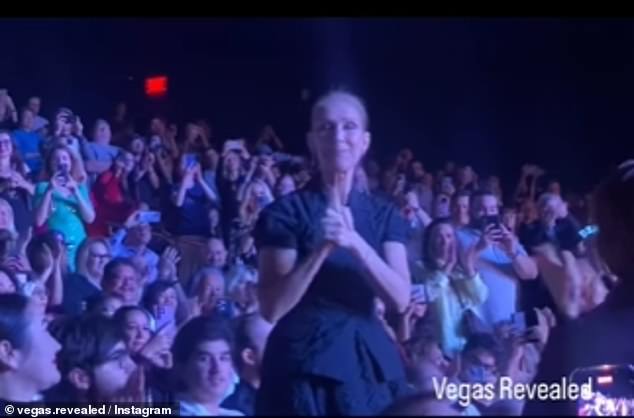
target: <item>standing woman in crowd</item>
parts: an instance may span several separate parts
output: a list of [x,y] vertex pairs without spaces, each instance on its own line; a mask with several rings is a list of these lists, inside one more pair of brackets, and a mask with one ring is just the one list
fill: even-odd
[[113,165],[107,170],[99,175],[91,191],[91,200],[94,206],[96,214],[96,218],[94,222],[88,226],[88,230],[91,237],[106,237],[111,235],[111,227],[117,225],[122,225],[131,214],[138,206],[130,187],[129,177],[134,167],[134,157],[130,152],[122,151],[116,157]]
[[406,226],[397,208],[386,201],[358,190],[353,185],[354,173],[370,145],[367,112],[360,99],[348,93],[336,91],[321,97],[313,108],[311,130],[308,135],[308,144],[318,163],[320,176],[305,189],[277,200],[262,211],[256,230],[259,255],[259,301],[263,317],[276,325],[269,339],[263,362],[262,383],[256,403],[256,414],[347,415],[371,415],[379,413],[405,392],[405,373],[395,343],[387,334],[374,312],[374,296],[382,298],[390,308],[402,313],[410,301],[409,271],[405,246]]
[[89,198],[88,190],[85,183],[86,178],[76,159],[75,154],[66,147],[61,146],[53,149],[46,162],[46,171],[48,180],[37,184],[35,194],[35,225],[39,228],[45,226],[54,230],[63,230],[68,253],[68,264],[71,271],[75,271],[77,249],[86,237],[85,225],[93,222],[95,218],[95,212]]
[[458,251],[455,230],[449,218],[442,218],[436,220],[429,226],[423,242],[424,280],[422,284],[431,312],[432,323],[437,332],[443,352],[450,357],[454,357],[463,349],[468,337],[468,330],[464,328],[466,316],[469,310],[476,310],[486,299],[488,295],[488,290],[475,267],[475,263],[479,255],[487,246],[485,234],[476,245],[468,249],[463,260],[458,260]]
[[15,148],[8,131],[0,131],[0,197],[8,202],[13,210],[15,225],[14,229],[16,230],[22,240],[24,240],[33,223],[33,213],[31,205],[31,197],[33,196],[35,189],[34,185],[26,179],[28,174],[27,169]]

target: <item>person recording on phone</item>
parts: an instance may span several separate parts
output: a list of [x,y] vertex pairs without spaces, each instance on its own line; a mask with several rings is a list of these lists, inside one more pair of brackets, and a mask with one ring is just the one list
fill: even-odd
[[17,109],[12,98],[6,88],[0,88],[0,129],[13,129],[18,122],[18,116]]
[[106,237],[110,235],[113,226],[122,224],[133,211],[137,208],[139,204],[136,200],[130,185],[130,175],[132,172],[135,164],[133,155],[129,152],[125,151],[121,151],[117,156],[112,165],[109,169],[99,175],[91,190],[91,199],[96,212],[96,218],[94,222],[88,226],[88,232],[91,237]]
[[259,255],[259,278],[258,293],[261,313],[266,320],[276,324],[269,338],[263,359],[262,380],[256,403],[256,414],[349,415],[376,415],[407,391],[404,368],[397,347],[375,314],[374,299],[378,295],[392,311],[403,312],[410,303],[409,271],[406,252],[406,225],[397,207],[380,198],[357,190],[353,184],[355,171],[370,146],[367,110],[358,97],[346,92],[334,91],[320,98],[312,108],[310,131],[307,136],[308,144],[318,163],[320,177],[299,192],[280,198],[263,210],[256,226],[255,236]]
[[188,235],[200,237],[207,236],[210,229],[208,211],[210,206],[218,202],[218,196],[214,190],[207,184],[202,175],[201,165],[195,160],[193,160],[188,163],[181,181],[175,188],[172,197],[173,208],[172,213],[172,221],[168,225],[171,233],[180,236]]
[[489,296],[480,309],[481,318],[487,326],[492,327],[499,321],[508,320],[518,307],[519,285],[517,280],[532,280],[538,276],[537,266],[514,235],[501,223],[499,215],[499,202],[495,195],[487,191],[479,191],[472,195],[471,202],[471,221],[470,225],[457,231],[457,237],[461,254],[466,256],[466,251],[482,240],[484,248],[480,253],[475,266],[489,290]]
[[[631,331],[631,325],[634,320],[634,248],[631,243],[634,232],[634,160],[630,160],[622,164],[601,183],[593,195],[592,208],[592,218],[596,221],[599,231],[596,237],[599,253],[612,274],[616,275],[620,280],[602,305],[578,319],[561,323],[552,332],[548,343],[544,351],[536,380],[545,383],[560,382],[563,376],[569,376],[577,370],[603,365],[600,376],[610,376],[610,366],[627,366],[633,364],[634,342]],[[524,413],[534,415],[577,415],[580,404],[573,402],[553,402],[535,401],[528,404]],[[628,392],[621,396],[630,399],[634,398],[630,380],[625,388]],[[595,380],[595,392],[597,388]]]
[[158,269],[160,261],[159,255],[152,250],[148,246],[152,239],[152,233],[151,224],[160,223],[160,213],[138,210],[130,214],[124,224],[110,239],[110,244],[112,252],[112,256],[116,258],[126,258],[141,257],[148,270],[148,279],[150,283],[155,281],[158,277]]
[[54,148],[49,155],[45,166],[47,181],[40,182],[36,186],[34,201],[35,213],[35,227],[40,228],[46,225],[49,229],[64,231],[65,241],[68,254],[68,264],[70,271],[75,271],[77,248],[87,236],[85,225],[92,223],[95,219],[95,212],[91,202],[86,184],[86,176],[79,164],[76,155],[67,147],[60,146]]

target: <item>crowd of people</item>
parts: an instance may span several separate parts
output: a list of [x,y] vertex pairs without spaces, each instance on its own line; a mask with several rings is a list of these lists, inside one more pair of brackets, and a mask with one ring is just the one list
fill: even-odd
[[590,214],[591,196],[566,195],[556,180],[545,181],[545,170],[535,164],[522,165],[516,190],[502,190],[499,177],[480,178],[471,166],[449,162],[433,173],[407,148],[390,161],[369,159],[368,115],[359,98],[344,92],[329,93],[314,105],[306,155],[291,155],[270,125],[254,140],[239,138],[218,141],[206,120],[193,120],[181,125],[157,116],[146,126],[137,125],[122,102],[111,120],[98,119],[87,133],[78,113],[63,107],[45,119],[40,97],[30,97],[19,109],[7,90],[0,90],[0,404],[113,401],[149,404],[178,401],[181,415],[326,414],[388,414],[519,415],[524,403],[475,399],[467,406],[432,396],[434,379],[493,384],[503,375],[528,384],[536,378],[542,352],[553,329],[596,309],[621,282],[599,255],[596,242],[599,234]]

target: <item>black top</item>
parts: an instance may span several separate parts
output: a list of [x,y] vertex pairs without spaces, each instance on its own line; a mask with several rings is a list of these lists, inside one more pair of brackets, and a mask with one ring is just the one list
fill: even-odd
[[255,409],[256,389],[249,383],[241,379],[234,392],[222,402],[221,407],[242,412],[247,416],[255,416]]
[[101,290],[94,285],[89,279],[78,273],[73,273],[65,278],[63,292],[63,309],[66,314],[74,316],[82,314],[87,304],[92,300],[102,294]]
[[[634,364],[634,341],[631,330],[634,319],[634,286],[630,285],[629,288],[618,288],[609,295],[603,305],[579,319],[558,325],[553,330],[543,355],[535,382],[540,383],[561,383],[563,375],[569,378],[574,369],[603,365],[617,365]],[[536,400],[527,404],[524,415],[576,415],[576,406],[574,402],[554,401],[549,402]]]
[[[284,376],[296,373],[306,373],[342,381],[353,379],[359,376],[359,351],[368,352],[377,368],[377,375],[385,381],[403,379],[403,367],[394,342],[389,338],[374,312],[374,293],[358,260],[349,252],[339,247],[326,260],[297,306],[278,322],[267,343],[267,352],[280,356],[280,361],[264,364],[264,368],[271,367],[266,372]],[[262,211],[255,229],[254,236],[258,247],[276,247],[298,250],[298,264],[324,241],[320,222],[327,208],[327,198],[315,182],[306,188],[278,199]],[[356,230],[377,253],[382,254],[382,243],[393,241],[405,244],[407,227],[397,208],[383,199],[357,191],[352,191],[348,203],[352,213]]]

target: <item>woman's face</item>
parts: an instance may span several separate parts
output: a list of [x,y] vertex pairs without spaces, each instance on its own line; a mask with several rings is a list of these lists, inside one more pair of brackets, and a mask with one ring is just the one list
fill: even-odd
[[128,152],[124,152],[115,159],[115,164],[117,168],[122,170],[124,173],[128,174],[134,169],[135,161],[133,154]]
[[124,331],[125,337],[125,344],[130,351],[137,354],[148,342],[151,336],[151,330],[148,316],[143,311],[135,310],[128,313],[125,320],[125,327]]
[[130,149],[132,153],[136,156],[141,156],[145,150],[145,143],[143,139],[138,137],[133,139],[130,145]]
[[72,165],[72,158],[68,151],[61,149],[57,149],[52,155],[51,166],[54,173],[62,171],[70,172]]
[[4,272],[0,272],[0,294],[12,294],[17,292],[17,290],[14,284],[9,277]]
[[157,301],[158,306],[163,307],[169,307],[175,310],[178,306],[178,301],[176,292],[173,287],[168,288],[159,295]]
[[345,95],[334,95],[329,98],[318,107],[313,114],[312,129],[309,135],[309,144],[313,152],[317,157],[322,174],[337,172],[347,172],[355,169],[370,146],[370,134],[366,130],[366,122],[364,113],[358,102],[352,98]]
[[3,133],[1,134],[0,135],[0,158],[10,158],[13,152],[13,146],[11,138],[9,134],[7,133]]
[[110,261],[111,255],[106,246],[99,242],[95,242],[88,250],[88,255],[86,261],[86,268],[89,274],[94,277],[102,278],[105,265]]
[[455,235],[453,227],[451,225],[443,223],[437,226],[431,233],[431,251],[434,258],[440,258],[445,259],[449,256],[455,240]]
[[3,202],[0,206],[0,229],[4,229],[11,230],[14,228],[13,221],[13,213],[11,207]]

